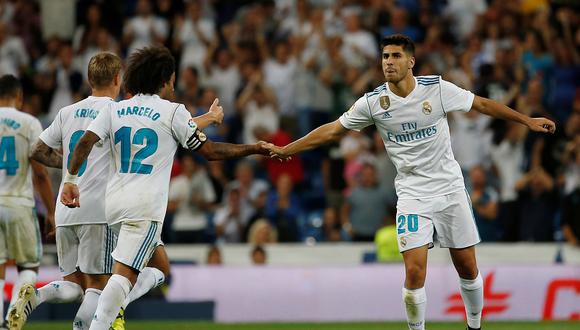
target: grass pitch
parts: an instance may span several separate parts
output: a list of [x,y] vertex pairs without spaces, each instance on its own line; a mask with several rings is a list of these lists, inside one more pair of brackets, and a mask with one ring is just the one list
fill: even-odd
[[[267,323],[245,324],[220,324],[204,322],[174,322],[170,321],[164,322],[154,321],[148,322],[138,322],[129,320],[126,325],[126,329],[131,330],[406,330],[408,329],[405,323],[380,322],[372,323]],[[580,329],[580,322],[485,322],[483,329],[488,330],[576,330]],[[24,330],[62,330],[71,328],[72,322],[31,322],[24,327]],[[446,323],[428,322],[426,328],[429,330],[465,330],[465,323]]]

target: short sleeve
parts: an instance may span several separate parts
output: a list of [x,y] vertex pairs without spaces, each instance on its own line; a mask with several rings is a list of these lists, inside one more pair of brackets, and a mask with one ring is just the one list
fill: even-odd
[[62,112],[59,112],[54,120],[49,127],[42,132],[39,137],[46,145],[53,149],[58,149],[62,148]]
[[179,104],[176,109],[171,123],[172,127],[173,135],[177,142],[185,148],[192,150],[198,150],[206,142],[207,138],[204,133],[199,130],[195,122],[183,104]]
[[87,131],[90,131],[97,135],[102,141],[110,137],[111,131],[111,105],[110,105],[104,109],[100,111],[96,118],[92,121],[90,125],[88,126]]
[[351,107],[347,112],[343,113],[339,119],[340,123],[347,129],[358,131],[364,128],[373,124],[369,106],[365,95],[357,100]]
[[443,109],[446,113],[455,111],[459,111],[468,112],[472,107],[475,96],[472,92],[461,88],[450,82],[441,79],[441,100]]
[[32,154],[35,144],[39,137],[42,132],[42,126],[39,120],[35,118],[33,118],[30,124],[29,137],[29,154]]

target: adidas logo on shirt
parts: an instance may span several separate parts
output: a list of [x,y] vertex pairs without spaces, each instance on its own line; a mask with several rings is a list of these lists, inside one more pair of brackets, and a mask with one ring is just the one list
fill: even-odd
[[389,112],[385,112],[382,116],[381,118],[383,119],[387,119],[392,118],[392,117]]

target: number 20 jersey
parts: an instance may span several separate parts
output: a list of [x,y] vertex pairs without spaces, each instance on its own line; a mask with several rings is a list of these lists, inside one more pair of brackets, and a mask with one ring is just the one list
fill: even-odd
[[[167,207],[170,173],[178,144],[193,150],[200,142],[196,140],[197,126],[183,104],[174,103],[161,98],[157,95],[139,94],[131,98],[111,105],[92,122],[88,129],[108,143],[112,152],[106,196],[106,215],[110,225],[126,220],[141,221],[163,221]],[[82,204],[83,197],[81,193],[80,199]]]
[[[105,195],[110,159],[110,151],[107,145],[100,141],[93,148],[86,161],[80,166],[78,186],[80,193],[80,208],[68,208],[58,201],[56,205],[55,220],[57,226],[65,226],[85,224],[104,224],[108,222],[105,216]],[[46,145],[57,150],[62,148],[63,154],[63,163],[62,170],[63,178],[66,173],[75,147],[89,125],[99,113],[115,102],[110,97],[101,97],[89,96],[89,97],[71,105],[61,109],[53,122],[39,137]],[[59,189],[59,197],[62,190],[63,184],[62,182]]]

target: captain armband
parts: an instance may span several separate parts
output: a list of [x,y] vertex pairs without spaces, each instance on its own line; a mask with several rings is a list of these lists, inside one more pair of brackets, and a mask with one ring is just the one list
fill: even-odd
[[197,129],[196,129],[194,133],[192,135],[188,140],[186,144],[187,144],[188,149],[195,151],[201,148],[206,141],[207,141],[207,137],[201,130]]

